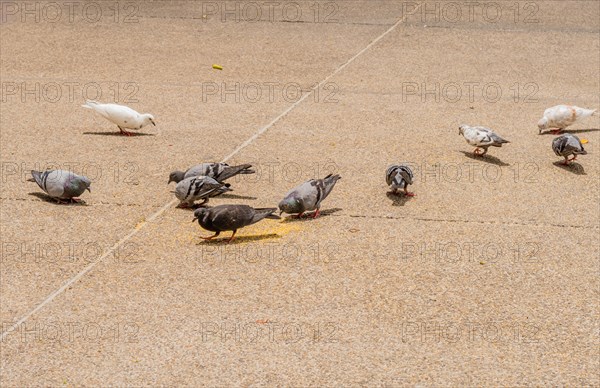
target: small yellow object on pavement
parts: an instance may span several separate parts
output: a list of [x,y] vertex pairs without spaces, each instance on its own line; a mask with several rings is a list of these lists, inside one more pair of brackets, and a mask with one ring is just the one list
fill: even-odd
[[588,142],[588,140],[586,139],[581,139],[581,143],[583,144],[587,144]]
[[222,70],[223,70],[223,67],[219,65],[215,64],[214,63],[212,67],[215,69]]

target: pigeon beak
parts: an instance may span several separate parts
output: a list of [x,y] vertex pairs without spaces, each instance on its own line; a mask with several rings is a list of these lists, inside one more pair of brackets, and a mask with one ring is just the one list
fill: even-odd
[[152,120],[150,120],[153,126],[156,126],[155,122]]
[[88,187],[85,189],[91,193],[91,189],[92,188]]
[[191,221],[194,222],[198,220],[198,218],[196,217]]
[[283,212],[283,210],[280,210],[279,216],[281,216]]

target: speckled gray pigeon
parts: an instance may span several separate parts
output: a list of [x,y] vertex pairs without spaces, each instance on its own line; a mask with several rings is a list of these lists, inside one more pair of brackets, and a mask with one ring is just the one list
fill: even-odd
[[298,219],[302,216],[304,212],[314,210],[313,219],[318,216],[321,203],[330,193],[336,183],[341,177],[338,175],[331,174],[322,179],[312,179],[298,186],[287,193],[284,198],[279,204],[280,214],[284,212],[290,214],[298,214]]
[[[490,146],[501,147],[505,143],[511,143],[495,133],[489,128],[481,126],[476,126],[472,127],[467,125],[461,125],[459,128],[459,134],[463,136],[468,143],[476,147],[473,153],[477,156],[482,156],[486,154]],[[485,150],[481,152],[480,148]]]
[[[586,155],[587,153],[584,148],[580,140],[577,136],[566,133],[554,139],[553,138],[552,147],[553,150],[557,156],[563,156],[565,159],[563,163],[564,165],[568,165],[570,161],[576,160],[577,155]],[[572,159],[567,158],[571,155],[573,155]]]
[[222,231],[234,231],[228,242],[233,240],[237,230],[243,227],[256,223],[265,218],[274,219],[279,219],[280,217],[273,214],[277,209],[275,208],[258,208],[256,209],[246,205],[221,205],[210,208],[200,208],[194,211],[194,221],[198,220],[201,227],[216,233],[208,237],[201,237],[202,239],[209,240],[218,236]]
[[175,195],[180,201],[179,207],[192,207],[195,201],[201,199],[205,200],[199,205],[202,206],[208,202],[209,197],[214,197],[229,191],[233,191],[228,187],[231,185],[227,184],[221,183],[212,178],[204,176],[193,177],[187,178],[178,183],[175,189]]
[[61,170],[50,170],[42,172],[32,170],[31,174],[33,178],[28,181],[35,181],[41,189],[60,203],[71,202],[80,202],[81,200],[75,197],[80,195],[86,190],[91,191],[90,187],[91,182],[86,176],[80,176],[69,171]]
[[251,169],[252,165],[246,164],[235,166],[230,166],[225,163],[203,163],[193,166],[184,172],[180,171],[175,171],[170,174],[168,183],[173,182],[179,183],[181,181],[186,178],[197,176],[208,176],[220,182],[222,182],[238,174],[252,174],[256,172]]
[[391,165],[386,171],[386,180],[387,184],[391,187],[393,193],[397,193],[397,189],[403,189],[406,196],[414,196],[414,193],[408,192],[407,187],[413,183],[413,173],[409,166],[403,165]]

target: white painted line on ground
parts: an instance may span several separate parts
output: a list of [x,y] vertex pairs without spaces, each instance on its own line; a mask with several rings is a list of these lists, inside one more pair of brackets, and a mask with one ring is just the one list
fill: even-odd
[[[0,337],[0,343],[9,334],[14,331],[22,324],[48,304],[55,298],[76,282],[117,249],[124,243],[134,236],[150,222],[158,217],[177,202],[177,199],[173,199],[156,212],[149,216],[141,226],[134,229],[124,237],[116,243],[106,252],[96,260],[92,262],[70,279],[62,286],[51,294],[32,310],[19,319],[15,324],[2,333]],[[305,95],[260,129],[253,135],[222,160],[222,162],[226,162],[242,150],[249,145],[290,112],[331,78],[341,71],[393,30],[408,17],[412,14],[407,14],[388,29],[371,42],[364,48],[345,62],[315,86]],[[419,3],[419,5],[413,12],[417,12],[423,3]]]
[[[258,131],[251,137],[239,146],[230,154],[224,159],[224,162],[228,160],[250,144],[282,118],[298,106],[302,102],[311,95],[326,82],[345,68],[389,33],[395,29],[400,23],[406,19],[406,17],[412,15],[412,13],[406,15],[398,21],[382,34],[372,41],[364,48],[340,66],[315,86],[308,92],[274,119]],[[418,7],[412,12],[414,13],[422,6],[420,2]]]

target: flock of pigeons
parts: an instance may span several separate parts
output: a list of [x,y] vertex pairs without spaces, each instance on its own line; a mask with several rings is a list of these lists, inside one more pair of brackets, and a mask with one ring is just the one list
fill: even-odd
[[[197,207],[194,213],[194,220],[203,228],[216,234],[201,238],[208,240],[217,237],[221,232],[230,231],[234,232],[227,242],[232,241],[237,230],[266,218],[280,219],[275,213],[278,208],[255,208],[245,205],[221,205],[209,208],[204,206],[210,198],[231,191],[230,184],[224,181],[239,174],[251,174],[255,172],[249,164],[230,166],[225,163],[203,163],[192,167],[185,171],[175,171],[170,174],[168,183],[177,183],[174,193],[182,208]],[[339,175],[331,174],[322,179],[312,179],[301,184],[288,192],[279,204],[280,216],[283,212],[301,217],[306,212],[313,211],[312,218],[318,217],[321,203],[330,193],[339,179]],[[60,203],[80,202],[79,196],[86,190],[90,191],[91,181],[86,177],[63,170],[49,170],[42,172],[31,170],[33,179],[43,191]],[[128,136],[133,134],[126,130],[138,130],[149,124],[156,125],[151,114],[141,114],[128,107],[116,104],[102,104],[95,101],[87,101],[83,107],[94,110],[113,123],[117,125],[122,134]],[[538,123],[539,133],[550,128],[556,135],[579,119],[592,116],[596,111],[575,106],[559,105],[545,110],[542,118]],[[474,155],[481,156],[487,154],[489,146],[498,147],[509,142],[488,128],[479,126],[460,125],[459,132],[471,146],[475,146]],[[552,148],[556,155],[564,157],[564,165],[576,159],[577,155],[587,154],[578,136],[566,133],[555,138],[552,143]],[[403,195],[414,196],[407,188],[413,183],[413,173],[408,165],[391,165],[386,171],[386,181],[394,194],[403,189]],[[198,200],[204,201],[195,205]]]
[[[543,116],[538,122],[539,133],[545,130],[550,129],[552,133],[557,134],[561,133],[567,127],[575,123],[577,119],[589,117],[595,114],[596,110],[581,108],[576,106],[558,105],[545,110]],[[508,142],[490,129],[482,126],[471,127],[467,125],[461,125],[459,128],[459,134],[463,135],[467,142],[475,147],[474,154],[478,156],[482,156],[486,154],[490,146],[499,147]],[[576,159],[577,155],[583,155],[587,154],[580,139],[576,136],[571,134],[566,133],[555,138],[552,143],[552,149],[557,156],[561,156],[565,158],[563,164],[567,165],[572,161]],[[480,149],[484,150],[482,153]],[[573,155],[571,159],[568,158]]]

